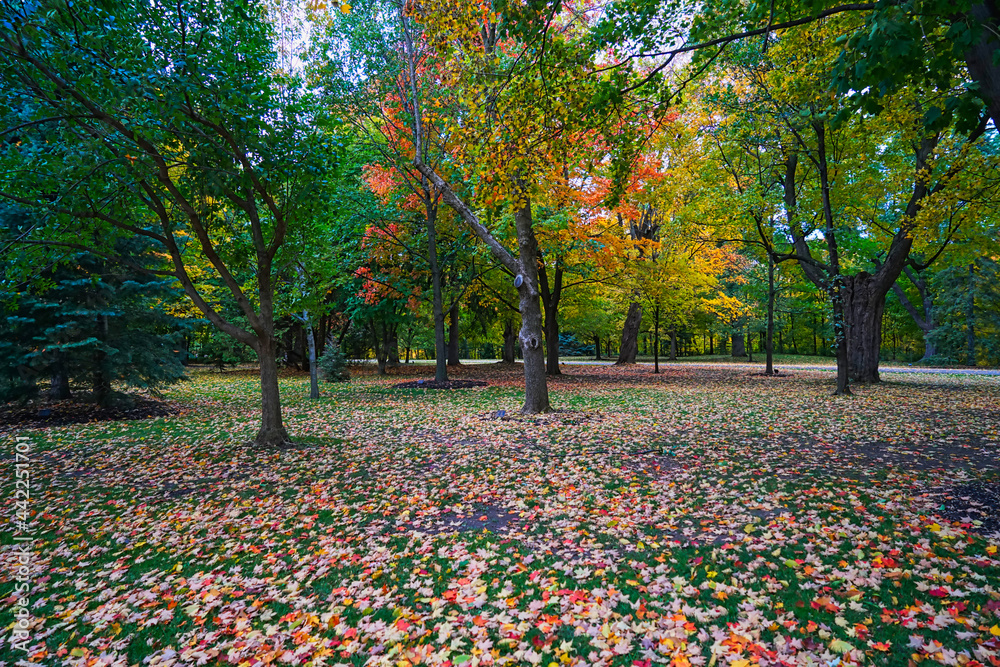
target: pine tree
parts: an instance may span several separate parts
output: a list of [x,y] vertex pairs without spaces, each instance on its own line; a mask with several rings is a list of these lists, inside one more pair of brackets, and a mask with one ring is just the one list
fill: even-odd
[[[89,386],[94,401],[107,405],[120,397],[112,390],[115,383],[142,390],[154,390],[185,378],[180,345],[187,323],[167,312],[164,306],[179,298],[179,293],[168,281],[120,264],[112,264],[91,254],[81,253],[66,257],[28,281],[18,284],[4,277],[0,301],[0,401],[25,400],[39,394],[39,382],[49,381],[51,399],[69,399],[71,386]],[[137,264],[142,260],[141,252],[133,253]]]
[[335,340],[331,336],[328,340],[323,354],[318,361],[319,372],[324,381],[329,382],[346,382],[350,380],[350,376],[347,367],[347,361]]

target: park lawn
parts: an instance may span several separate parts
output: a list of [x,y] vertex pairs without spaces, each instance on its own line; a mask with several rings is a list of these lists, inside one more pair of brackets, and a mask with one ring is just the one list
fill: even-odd
[[[323,386],[323,399],[308,401],[306,376],[292,373],[282,379],[288,426],[299,444],[281,452],[255,451],[246,444],[256,431],[256,381],[251,372],[202,373],[168,393],[180,414],[129,422],[105,422],[6,432],[8,460],[14,433],[31,438],[34,546],[32,656],[39,665],[417,665],[555,664],[676,665],[1000,664],[1000,579],[995,498],[1000,400],[1000,378],[912,374],[842,397],[832,397],[829,372],[799,371],[771,379],[737,367],[670,367],[657,377],[647,368],[573,367],[550,383],[553,401],[563,412],[530,418],[519,416],[519,369],[469,365],[455,376],[489,381],[486,388],[443,392],[395,389],[405,377],[376,378],[369,371],[349,384]],[[0,661],[9,666],[20,658],[3,633]],[[432,369],[420,365],[400,372],[430,377]],[[0,583],[7,592],[13,585],[7,569]],[[13,496],[12,473],[3,490]]]

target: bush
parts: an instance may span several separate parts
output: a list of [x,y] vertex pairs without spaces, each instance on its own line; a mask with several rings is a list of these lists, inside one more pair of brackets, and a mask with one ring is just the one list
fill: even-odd
[[347,361],[336,342],[331,339],[326,344],[324,353],[317,362],[319,375],[325,382],[345,382],[351,380],[347,368]]
[[574,334],[564,333],[560,333],[559,338],[559,352],[560,356],[593,356],[595,352],[594,344],[585,344],[578,340]]

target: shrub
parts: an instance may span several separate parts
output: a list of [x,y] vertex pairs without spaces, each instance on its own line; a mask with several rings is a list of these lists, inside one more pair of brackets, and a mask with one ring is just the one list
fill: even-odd
[[317,362],[319,374],[322,379],[327,382],[345,382],[350,380],[349,373],[347,367],[347,361],[336,342],[332,338],[327,341],[324,352]]

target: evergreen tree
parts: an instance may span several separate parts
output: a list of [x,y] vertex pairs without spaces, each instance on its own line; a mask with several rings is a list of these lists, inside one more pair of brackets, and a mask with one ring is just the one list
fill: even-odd
[[[4,276],[0,305],[0,400],[24,400],[38,394],[39,380],[49,379],[50,399],[70,398],[70,385],[89,387],[95,401],[106,405],[114,399],[113,383],[119,383],[132,388],[154,390],[184,378],[181,342],[187,324],[167,311],[166,306],[181,296],[168,280],[145,273],[123,264],[109,262],[86,252],[66,257],[30,280],[19,283]],[[138,265],[142,255],[129,252]]]

